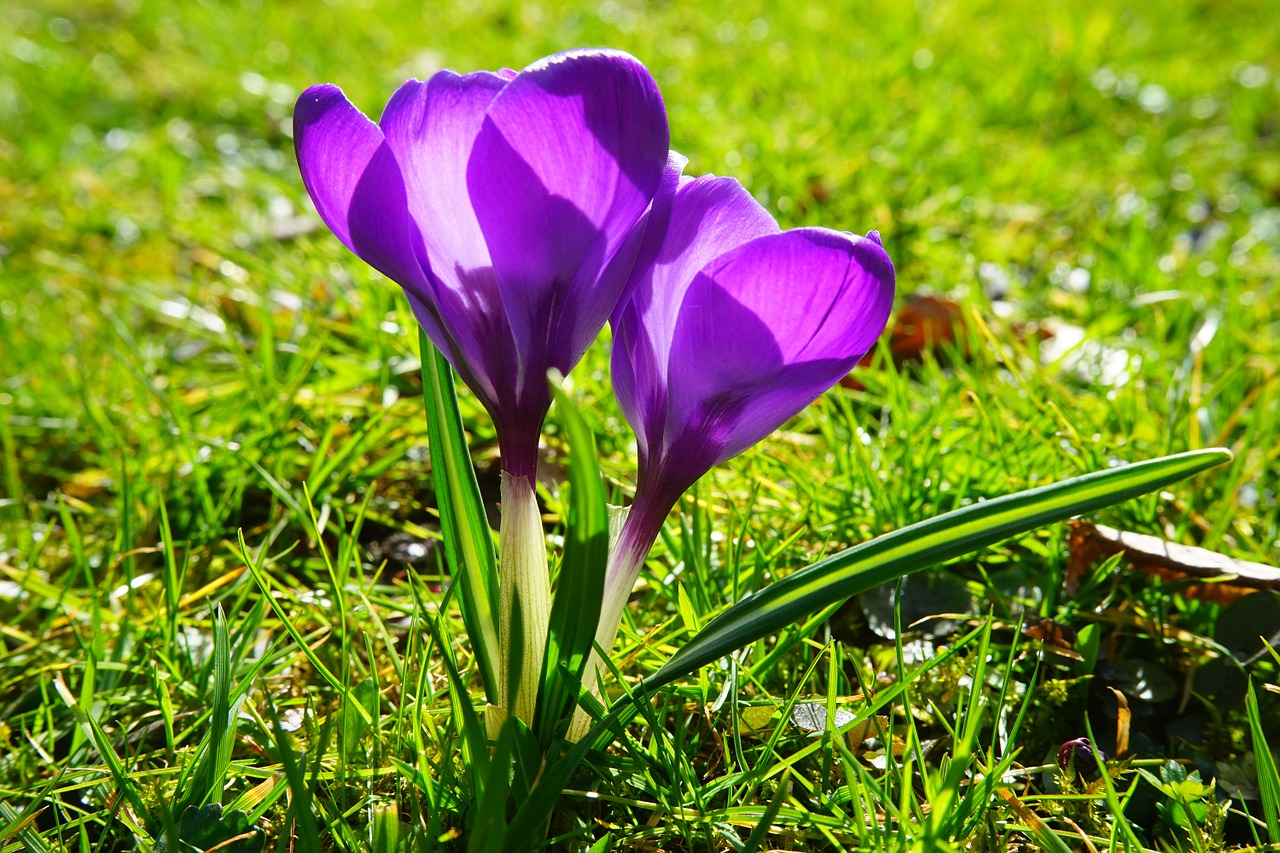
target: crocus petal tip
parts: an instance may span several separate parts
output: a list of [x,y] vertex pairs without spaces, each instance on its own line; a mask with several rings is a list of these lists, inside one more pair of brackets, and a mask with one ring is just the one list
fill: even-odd
[[639,60],[629,53],[618,49],[608,48],[572,48],[542,58],[528,65],[524,70],[526,72],[566,62],[601,60],[608,61],[618,61],[643,67]]
[[296,102],[299,108],[320,104],[326,101],[340,100],[347,101],[346,96],[338,86],[332,83],[321,83],[309,87],[301,92]]

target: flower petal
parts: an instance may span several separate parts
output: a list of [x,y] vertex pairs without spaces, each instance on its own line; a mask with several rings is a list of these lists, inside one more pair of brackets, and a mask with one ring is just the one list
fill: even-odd
[[462,75],[443,70],[424,82],[412,80],[401,86],[388,103],[379,124],[403,174],[412,226],[432,275],[425,289],[411,293],[413,309],[431,338],[492,414],[512,407],[520,385],[515,367],[520,362],[493,273],[489,253],[466,187],[467,164],[490,102],[506,83],[501,75],[485,72]]
[[[475,216],[466,183],[467,164],[484,119],[486,109],[505,84],[499,75],[487,72],[460,75],[443,70],[424,82],[412,80],[402,85],[390,99],[379,124],[399,164],[407,192],[408,210],[421,231],[423,245],[437,278],[448,288],[466,291],[463,284],[469,273],[492,266],[487,246]],[[473,306],[483,311],[501,311],[499,304]],[[496,292],[483,295],[496,300]]]
[[627,279],[615,266],[606,277],[601,275],[649,204],[661,180],[669,143],[665,110],[654,80],[637,60],[619,52],[583,51],[554,55],[529,66],[507,85],[492,102],[469,163],[466,183],[483,231],[516,343],[532,371],[552,367],[567,373],[598,332],[617,302]]
[[875,341],[887,321],[894,291],[894,270],[886,253],[875,241],[825,229],[807,228],[755,239],[718,258],[697,275],[684,296],[670,348],[669,401],[665,430],[663,469],[680,468],[679,477],[694,476],[744,450],[774,431],[847,373]]
[[645,242],[659,241],[659,245],[642,248],[629,301],[615,316],[612,374],[619,405],[636,431],[642,458],[651,440],[660,440],[667,421],[669,356],[682,302],[698,271],[719,256],[752,239],[779,232],[776,222],[735,179],[708,176],[683,182],[673,196],[662,230],[646,235]]
[[615,323],[623,310],[630,301],[631,296],[643,276],[642,272],[652,265],[660,252],[668,230],[678,188],[689,179],[683,178],[683,171],[688,162],[686,157],[673,151],[668,153],[668,161],[657,190],[648,209],[633,228],[627,243],[634,243],[633,247],[624,246],[615,256],[610,265],[621,265],[625,272],[626,284],[610,318]]
[[[803,228],[755,241],[721,257],[701,271],[704,277],[713,281],[769,327],[787,364],[826,358],[858,360],[882,332],[891,308],[895,276],[891,260],[876,240],[822,228]],[[732,332],[721,328],[716,333],[732,344]],[[691,309],[687,300],[682,313]]]
[[303,181],[323,221],[348,248],[376,269],[406,287],[422,285],[425,276],[415,254],[407,211],[405,187],[397,165],[378,128],[346,99],[340,89],[328,83],[307,89],[298,99],[294,114],[295,146]]

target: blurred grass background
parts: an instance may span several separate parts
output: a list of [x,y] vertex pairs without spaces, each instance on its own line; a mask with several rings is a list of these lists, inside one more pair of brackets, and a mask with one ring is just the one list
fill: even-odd
[[[307,516],[303,483],[325,526],[363,518],[361,534],[338,539],[371,566],[429,565],[431,512],[413,322],[396,289],[348,254],[317,222],[298,177],[290,137],[291,104],[307,84],[333,81],[373,117],[401,81],[440,69],[515,68],[566,47],[611,46],[632,52],[650,67],[667,100],[674,147],[690,157],[689,174],[734,174],[788,227],[809,224],[880,233],[899,270],[900,302],[929,293],[953,301],[954,346],[925,347],[923,364],[896,369],[887,353],[777,437],[711,476],[701,491],[719,528],[704,544],[712,567],[743,528],[759,550],[754,577],[967,501],[1138,458],[1222,443],[1238,453],[1231,469],[1113,513],[1111,522],[1274,564],[1280,539],[1276,493],[1280,462],[1280,299],[1280,22],[1270,3],[872,2],[762,3],[25,2],[0,1],[0,476],[0,723],[14,740],[39,728],[30,708],[54,671],[81,678],[87,655],[113,659],[126,673],[185,630],[206,631],[209,600],[246,605],[253,591],[233,546],[236,530],[264,551],[305,617],[307,590],[327,584]],[[632,479],[632,439],[608,396],[607,349],[600,346],[574,374],[576,392],[599,431],[606,472],[622,496]],[[988,559],[996,569],[1013,562],[1035,579],[1039,615],[1066,618],[1085,605],[1061,597],[1065,533],[1057,529]],[[1132,593],[1170,624],[1213,635],[1219,606],[1165,595]],[[97,708],[127,728],[149,712],[151,699],[105,690]],[[172,604],[171,626],[153,638],[96,612],[152,612]],[[464,399],[483,478],[497,450],[477,406]],[[18,747],[0,773],[17,792],[34,777],[35,753]],[[674,608],[660,567],[648,581],[653,613]],[[713,610],[729,597],[717,575],[694,600]],[[549,521],[559,512],[554,463],[544,492]],[[551,425],[549,462],[563,450]],[[754,519],[739,516],[754,490]]]

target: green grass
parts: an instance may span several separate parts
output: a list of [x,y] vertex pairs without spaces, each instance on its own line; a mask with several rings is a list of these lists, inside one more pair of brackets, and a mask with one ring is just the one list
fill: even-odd
[[[1236,452],[1232,465],[1098,515],[1105,523],[1275,564],[1280,546],[1280,311],[1271,302],[1280,267],[1280,25],[1266,3],[1125,5],[964,2],[775,4],[384,4],[0,3],[0,379],[0,850],[147,850],[192,807],[215,802],[266,832],[268,849],[465,849],[468,805],[498,778],[454,722],[471,710],[449,687],[482,693],[456,603],[442,590],[414,323],[396,289],[352,257],[309,214],[287,131],[294,97],[307,84],[332,80],[375,116],[398,83],[434,70],[515,67],[567,46],[610,45],[637,54],[659,80],[689,173],[735,174],[787,225],[880,230],[899,271],[900,297],[935,292],[961,305],[964,343],[895,369],[886,353],[761,446],[708,476],[667,527],[626,616],[613,661],[629,681],[651,674],[715,613],[773,579],[858,542],[962,505],[1124,462],[1220,444]],[[675,684],[574,777],[546,831],[555,849],[794,850],[985,848],[1207,850],[1278,843],[1276,809],[1253,792],[1276,789],[1275,762],[1254,751],[1280,742],[1277,661],[1254,636],[1280,630],[1272,592],[1225,605],[1186,596],[1183,584],[1102,561],[1067,593],[1068,529],[1057,525],[902,585],[904,609],[961,615],[949,626],[889,632],[873,600],[824,614]],[[609,490],[624,499],[635,477],[631,436],[610,397],[604,341],[571,376],[572,393],[596,435]],[[1131,757],[1100,778],[1066,778],[1052,761],[1059,744],[1088,733],[1112,752],[1117,701],[1111,687],[1128,697]],[[542,492],[549,531],[560,534],[568,447],[552,418]],[[496,443],[477,403],[461,398],[483,495],[496,498]],[[790,725],[795,705],[814,702],[851,712],[872,743]],[[1076,632],[1080,661],[1045,648],[1018,626],[1043,617]]]

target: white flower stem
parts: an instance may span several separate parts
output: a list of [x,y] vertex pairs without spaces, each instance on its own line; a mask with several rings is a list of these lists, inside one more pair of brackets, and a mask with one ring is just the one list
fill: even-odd
[[[611,518],[610,551],[602,606],[594,640],[596,646],[607,653],[612,649],[619,631],[621,619],[632,589],[665,517],[665,512],[656,513],[646,505],[637,512],[634,506],[629,513],[618,513]],[[599,653],[593,647],[583,671],[583,684],[597,700],[602,698],[602,677],[605,671]],[[569,742],[576,742],[587,734],[593,721],[582,707],[576,707],[567,735]],[[613,525],[614,520],[623,521],[620,533]]]
[[[595,644],[607,651],[612,649],[618,635],[621,620],[635,575],[627,571],[631,581],[623,588],[610,584],[606,586],[603,604],[595,637]],[[583,671],[583,684],[598,701],[602,698],[602,677],[605,671],[599,653],[593,647]],[[576,742],[586,735],[593,720],[582,707],[576,707],[567,735],[569,742]],[[611,556],[611,567],[614,561]]]
[[530,478],[510,475],[503,472],[501,487],[502,514],[499,537],[500,627],[499,702],[495,713],[491,708],[488,730],[492,738],[508,714],[513,714],[528,726],[533,724],[548,633],[548,622],[551,606],[550,583],[545,538],[533,485]]

